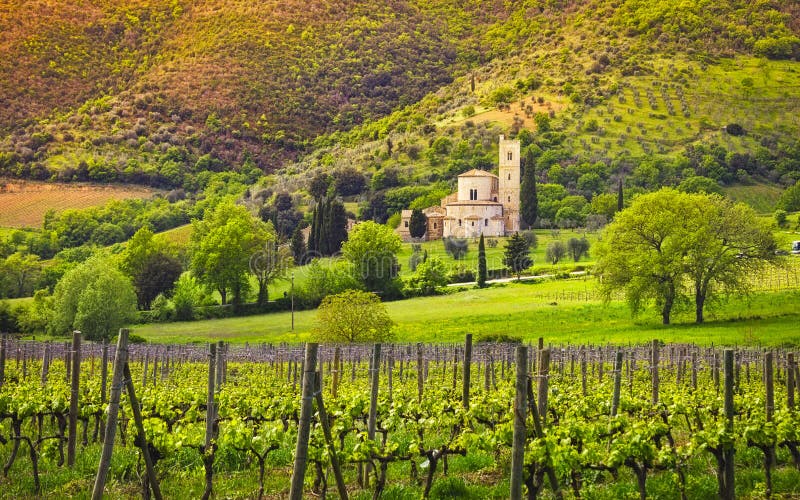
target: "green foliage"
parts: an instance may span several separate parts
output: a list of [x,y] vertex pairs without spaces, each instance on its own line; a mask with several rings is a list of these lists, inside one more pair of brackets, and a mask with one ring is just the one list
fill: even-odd
[[583,256],[588,255],[590,244],[588,240],[584,237],[580,238],[570,238],[567,243],[567,250],[571,258],[576,262],[580,261]]
[[384,306],[376,294],[357,290],[351,290],[325,297],[317,311],[317,327],[315,331],[316,340],[326,342],[343,343],[366,342],[383,342],[390,341],[393,337],[392,329],[394,324]]
[[446,265],[438,258],[432,258],[424,261],[418,265],[414,274],[409,281],[409,287],[419,290],[420,295],[430,295],[435,294],[441,289],[449,283],[449,271]]
[[537,191],[536,166],[535,165],[536,159],[535,152],[529,147],[524,158],[524,168],[520,190],[520,215],[523,222],[529,227],[533,227],[539,215],[539,205]]
[[342,254],[352,265],[356,276],[367,290],[381,294],[387,298],[396,296],[399,292],[399,286],[397,278],[399,268],[396,255],[400,250],[402,244],[397,234],[388,227],[371,221],[366,221],[356,225],[351,232],[347,241],[342,247]]
[[460,260],[464,259],[468,251],[469,241],[465,238],[459,238],[450,236],[442,239],[445,251],[449,255],[456,260]]
[[779,228],[780,227],[784,227],[786,224],[787,219],[788,215],[786,211],[784,210],[779,209],[774,212],[774,217],[775,221]]
[[566,244],[559,240],[549,242],[546,248],[545,257],[548,262],[554,265],[556,264],[567,255],[568,249]]
[[486,287],[487,273],[486,252],[485,247],[484,236],[482,232],[479,239],[478,256],[477,287],[482,288]]
[[305,269],[307,277],[304,284],[298,291],[298,297],[305,307],[313,308],[319,305],[326,296],[342,293],[347,290],[355,290],[364,288],[362,284],[357,278],[352,265],[346,261],[337,261],[331,262],[315,259]]
[[427,218],[425,214],[419,209],[413,209],[409,222],[409,233],[412,238],[420,238],[424,236],[427,231]]
[[690,193],[722,194],[722,189],[717,181],[701,176],[693,176],[685,179],[681,182],[677,189],[682,192]]
[[131,280],[106,260],[98,257],[93,257],[64,275],[55,288],[52,301],[53,307],[52,319],[48,324],[48,332],[53,335],[68,335],[72,329],[80,330],[87,339],[94,340],[111,338],[117,330],[133,318],[136,308],[136,296]]
[[42,267],[39,256],[17,252],[10,255],[5,259],[0,259],[0,298],[7,298],[24,297],[32,295],[35,286],[42,272]]
[[596,249],[597,265],[595,272],[602,277],[601,290],[607,297],[615,290],[624,290],[634,312],[638,311],[646,301],[653,300],[660,309],[663,323],[668,325],[673,306],[691,296],[695,299],[696,322],[702,322],[705,302],[723,291],[747,293],[751,285],[748,276],[774,257],[775,242],[771,233],[748,206],[732,203],[716,195],[688,194],[665,188],[657,192],[640,196],[609,225]]
[[347,238],[347,216],[343,204],[336,198],[327,196],[321,199],[314,210],[312,217],[311,230],[308,241],[308,253],[312,256],[330,256],[339,253],[343,243]]
[[534,261],[530,258],[530,249],[527,240],[518,233],[514,233],[507,242],[505,249],[503,263],[520,280],[522,271],[532,266]]
[[800,182],[798,182],[786,189],[780,197],[778,204],[778,208],[782,209],[788,212],[800,211]]

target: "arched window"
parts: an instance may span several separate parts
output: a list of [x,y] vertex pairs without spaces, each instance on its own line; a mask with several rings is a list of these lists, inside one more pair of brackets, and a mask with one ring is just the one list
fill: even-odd
[[461,226],[462,224],[462,220],[460,219],[458,219],[458,225]]
[[485,226],[488,226],[489,221],[487,220],[489,219],[485,219]]
[[511,180],[511,174],[509,171],[508,176],[508,180]]
[[512,161],[513,159],[513,154],[510,150],[507,154],[507,159],[508,161]]
[[511,198],[509,195],[508,197],[508,201],[510,204],[511,200]]
[[433,228],[435,229],[437,228],[437,224],[435,221],[433,224]]

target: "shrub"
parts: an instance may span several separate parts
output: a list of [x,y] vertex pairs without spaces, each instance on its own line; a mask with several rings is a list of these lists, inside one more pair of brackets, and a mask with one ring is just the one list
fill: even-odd
[[447,269],[443,262],[435,257],[419,264],[415,273],[409,283],[411,287],[419,289],[423,295],[430,295],[434,294],[441,288],[447,285],[449,278],[447,274]]
[[329,296],[324,299],[317,312],[317,326],[314,332],[315,339],[325,342],[383,342],[392,340],[393,336],[392,330],[394,323],[389,316],[385,306],[381,303],[379,297],[374,293],[357,290],[349,290],[338,294]]

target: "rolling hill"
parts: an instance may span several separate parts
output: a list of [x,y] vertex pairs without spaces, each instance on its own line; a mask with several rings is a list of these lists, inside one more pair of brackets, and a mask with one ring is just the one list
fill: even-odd
[[[798,153],[800,6],[791,0],[696,2],[630,0],[416,1],[373,2],[212,0],[207,2],[139,0],[77,1],[29,0],[0,3],[0,45],[0,174],[33,179],[114,181],[197,189],[197,172],[226,170],[280,172],[288,178],[311,169],[353,164],[370,174],[391,165],[407,171],[407,181],[449,179],[465,166],[452,161],[483,164],[491,154],[490,136],[501,130],[526,128],[538,133],[537,145],[551,156],[542,169],[543,178],[576,189],[583,172],[566,170],[582,162],[614,164],[613,172],[634,175],[639,163],[656,162],[659,173],[639,187],[674,176],[681,168],[662,169],[654,157],[685,152],[695,173],[726,175],[725,182],[747,181],[738,170],[773,183],[796,180]],[[426,153],[439,136],[452,142],[439,159]],[[744,134],[731,136],[722,127],[739,124]],[[462,138],[471,154],[453,154]],[[557,163],[565,175],[546,173]]]

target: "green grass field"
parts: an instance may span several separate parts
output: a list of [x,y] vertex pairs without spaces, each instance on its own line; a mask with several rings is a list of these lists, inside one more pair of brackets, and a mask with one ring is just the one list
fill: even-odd
[[[597,299],[592,278],[566,281],[496,285],[487,289],[468,289],[443,296],[427,297],[387,303],[390,315],[396,323],[397,340],[401,342],[461,342],[466,332],[478,336],[489,334],[506,334],[532,341],[541,336],[554,343],[637,343],[656,338],[669,342],[692,342],[700,344],[751,345],[800,345],[800,290],[754,294],[750,299],[735,298],[708,311],[706,325],[692,324],[693,311],[688,309],[674,314],[672,326],[662,326],[652,309],[634,319],[624,302],[614,301],[606,305]],[[297,311],[295,315],[295,332],[291,331],[291,313],[284,313],[193,322],[135,325],[132,332],[154,342],[166,343],[223,340],[238,343],[251,342],[302,342],[311,340],[316,311]]]

